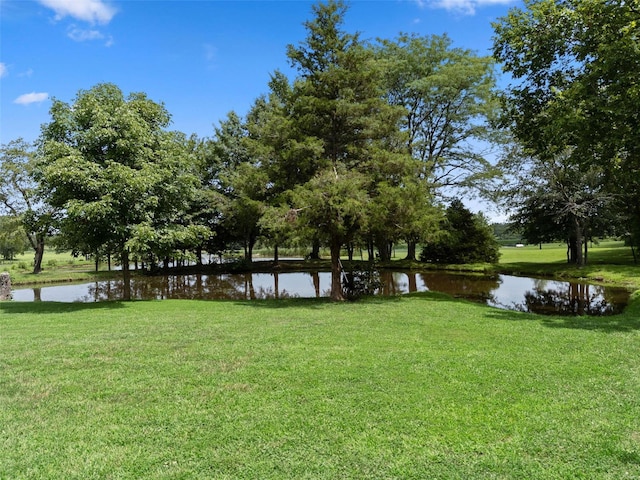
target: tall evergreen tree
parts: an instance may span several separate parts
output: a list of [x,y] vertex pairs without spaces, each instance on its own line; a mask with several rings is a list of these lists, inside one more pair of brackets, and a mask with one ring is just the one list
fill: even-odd
[[347,9],[343,1],[331,1],[313,6],[314,19],[305,23],[308,37],[298,45],[288,47],[288,56],[292,65],[298,70],[299,76],[293,87],[291,115],[303,135],[317,140],[322,148],[313,178],[295,189],[294,200],[299,221],[311,226],[325,241],[331,252],[332,278],[331,299],[343,301],[340,254],[341,247],[363,228],[367,219],[364,214],[372,198],[374,174],[380,163],[389,160],[389,152],[385,147],[385,142],[397,133],[399,111],[389,105],[383,98],[380,65],[373,52],[360,41],[359,35],[346,33],[341,27]]

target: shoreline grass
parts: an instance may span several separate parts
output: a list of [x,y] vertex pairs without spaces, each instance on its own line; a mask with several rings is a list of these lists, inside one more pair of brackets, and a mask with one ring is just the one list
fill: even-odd
[[[632,290],[640,290],[640,264],[635,264],[630,247],[625,247],[621,241],[604,241],[590,247],[588,265],[580,267],[566,263],[566,246],[561,244],[545,244],[541,247],[532,245],[520,248],[512,247],[502,247],[499,264],[451,265],[438,265],[402,260],[405,250],[398,248],[398,255],[389,263],[377,263],[380,268],[403,270],[442,270],[463,272],[492,273],[545,277],[568,280],[580,280],[598,284],[623,287]],[[29,272],[29,255],[25,254],[10,262],[0,263],[0,271],[9,271],[13,286],[45,285],[59,283],[104,280],[116,278],[121,274],[115,270],[108,271],[106,264],[101,263],[97,272],[92,262],[72,257],[69,253],[56,253],[46,250],[43,263],[44,271],[36,275]],[[242,268],[257,272],[268,272],[276,268],[280,271],[294,270],[301,271],[312,269],[330,269],[330,261],[326,259],[309,261],[281,261],[278,267],[274,267],[271,261],[255,261],[251,266],[243,265]],[[367,265],[367,261],[355,260],[354,265],[362,264]],[[344,258],[345,266],[350,266]]]
[[356,303],[336,304],[323,300],[107,302],[98,304],[0,303],[0,420],[3,436],[0,446],[0,478],[24,479],[279,478],[547,479],[552,478],[627,479],[640,478],[640,369],[640,296],[623,315],[604,318],[545,317],[490,308],[436,294],[415,294],[399,298],[371,299]]

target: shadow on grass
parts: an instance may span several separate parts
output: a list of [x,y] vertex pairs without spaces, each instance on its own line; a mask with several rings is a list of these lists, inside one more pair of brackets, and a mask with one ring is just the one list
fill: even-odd
[[401,300],[403,296],[369,296],[355,301],[333,302],[329,297],[311,298],[295,298],[240,300],[202,300],[205,301],[230,301],[237,305],[248,306],[256,308],[280,309],[293,307],[298,308],[320,309],[330,305],[355,305],[366,302],[368,304],[387,304],[390,302],[396,302]]
[[605,333],[628,332],[640,330],[640,298],[632,300],[627,308],[622,314],[607,316],[562,316],[552,315],[548,316],[531,313],[519,312],[505,310],[491,309],[484,317],[507,321],[536,321],[549,328],[562,328],[584,330],[599,331]]
[[0,302],[0,312],[8,314],[34,314],[45,313],[49,314],[53,313],[58,314],[62,314],[79,311],[88,310],[120,309],[125,307],[124,303],[119,301],[110,301],[91,303],[86,303],[76,302],[72,303],[45,301],[46,302],[21,302],[8,301],[4,302]]

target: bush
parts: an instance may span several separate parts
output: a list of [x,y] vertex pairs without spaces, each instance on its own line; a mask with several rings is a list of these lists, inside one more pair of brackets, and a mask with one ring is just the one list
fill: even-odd
[[382,287],[382,282],[378,271],[372,266],[367,270],[354,269],[345,273],[342,283],[344,295],[347,300],[355,301],[363,296],[371,296]]
[[427,243],[421,252],[420,260],[424,262],[447,264],[482,263],[498,263],[500,245],[494,236],[492,228],[486,221],[482,215],[475,215],[463,206],[462,201],[455,199],[446,211],[445,218],[441,226],[443,232],[438,240]]

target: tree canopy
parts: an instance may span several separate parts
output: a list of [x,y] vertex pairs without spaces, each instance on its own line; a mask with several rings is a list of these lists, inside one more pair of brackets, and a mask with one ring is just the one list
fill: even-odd
[[304,241],[315,253],[320,244],[330,249],[332,274],[331,299],[344,300],[341,249],[346,246],[351,258],[356,247],[368,249],[370,259],[390,260],[393,243],[405,241],[408,246],[407,259],[414,260],[419,242],[433,243],[443,225],[444,189],[475,187],[495,173],[483,149],[496,139],[498,110],[493,60],[454,46],[448,37],[400,34],[396,39],[369,42],[343,28],[348,6],[341,0],[332,0],[312,6],[312,17],[305,23],[306,37],[287,47],[286,55],[295,72],[290,78],[278,70],[272,74],[267,93],[257,98],[245,117],[232,112],[215,127],[209,139],[169,131],[170,115],[163,104],[151,100],[143,93],[124,94],[116,85],[105,83],[78,92],[70,104],[53,99],[50,122],[43,126],[36,157],[35,178],[47,204],[60,213],[59,232],[62,242],[78,254],[117,255],[122,263],[127,294],[129,260],[142,261],[152,269],[171,258],[194,259],[201,266],[203,252],[214,253],[243,248],[248,263],[259,238],[277,252],[279,246]]
[[149,100],[143,93],[133,93],[126,97],[114,84],[100,84],[88,90],[80,91],[71,105],[54,99],[51,109],[52,121],[43,127],[42,158],[39,168],[40,179],[51,204],[64,210],[65,216],[61,228],[70,246],[77,252],[94,254],[103,250],[120,255],[125,279],[125,298],[129,297],[127,291],[130,252],[133,248],[139,254],[153,253],[146,250],[152,246],[159,247],[167,237],[183,237],[177,233],[186,229],[179,220],[195,185],[195,179],[185,163],[188,159],[177,137],[164,129],[169,125],[170,117],[163,105]]
[[[35,177],[37,158],[37,153],[32,145],[20,138],[0,147],[0,210],[19,221],[21,227],[17,232],[24,234],[34,252],[34,273],[39,273],[42,269],[42,261],[46,239],[53,231],[57,213],[56,209],[47,203]],[[11,243],[16,246],[15,235],[10,235],[13,239]]]
[[640,233],[640,136],[640,92],[637,76],[640,65],[640,8],[636,1],[608,0],[527,0],[524,8],[515,8],[494,24],[495,32],[494,54],[514,80],[505,93],[506,119],[517,139],[527,150],[527,154],[552,162],[562,155],[564,164],[576,166],[575,172],[599,171],[601,186],[611,194],[629,232]]

